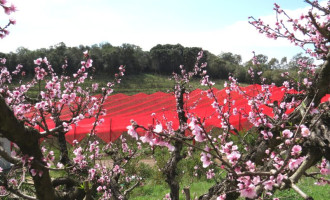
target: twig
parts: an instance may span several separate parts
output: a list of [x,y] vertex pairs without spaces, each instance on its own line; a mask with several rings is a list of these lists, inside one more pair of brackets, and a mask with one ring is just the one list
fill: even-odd
[[16,195],[19,197],[21,197],[25,199],[32,200],[37,200],[37,198],[32,196],[27,195],[22,193],[21,191],[13,189],[12,187],[5,188],[7,189],[7,190]]
[[125,196],[140,184],[140,178],[133,186],[124,191],[124,196]]

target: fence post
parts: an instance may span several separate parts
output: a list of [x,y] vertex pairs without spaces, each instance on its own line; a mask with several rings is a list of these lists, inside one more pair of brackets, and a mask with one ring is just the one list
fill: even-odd
[[239,112],[239,132],[242,128],[241,123],[241,112]]
[[76,124],[74,124],[74,140],[76,140]]
[[109,142],[113,141],[112,140],[112,136],[111,134],[112,128],[112,118],[110,118],[110,126],[109,137],[110,141]]

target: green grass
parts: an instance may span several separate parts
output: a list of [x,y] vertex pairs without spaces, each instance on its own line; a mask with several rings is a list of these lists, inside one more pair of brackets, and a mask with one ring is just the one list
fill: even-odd
[[[123,93],[129,95],[137,94],[143,92],[141,93],[151,94],[159,91],[163,92],[167,92],[173,90],[175,81],[170,79],[170,76],[150,74],[138,74],[134,75],[126,76],[122,77],[121,83],[116,85],[114,88],[114,93]],[[191,82],[192,90],[198,88],[205,89],[207,88],[200,85],[200,79],[194,78]],[[104,85],[112,79],[102,76],[98,76],[100,77],[96,77],[94,81],[98,82],[100,85]],[[223,89],[224,80],[215,80],[216,84],[215,87],[219,89]]]
[[[168,188],[167,184],[154,184],[151,180],[143,186],[136,188],[132,193],[129,199],[136,200],[146,200],[144,199],[153,200],[161,200],[166,194],[170,192],[169,188]],[[301,190],[316,200],[330,200],[330,185],[319,186],[315,185],[313,179],[309,178],[303,178],[298,184]],[[194,199],[207,192],[208,190],[213,184],[212,182],[204,181],[197,181],[190,184],[190,191],[192,199]],[[282,200],[303,200],[303,198],[297,194],[294,190],[290,189],[291,190],[280,191],[276,191],[274,195],[271,199],[276,197]],[[180,199],[184,200],[184,194],[180,193]],[[244,198],[239,198],[239,200],[244,200]],[[185,186],[183,183],[181,187]],[[179,189],[182,190],[182,188]]]
[[[161,91],[162,92],[166,92],[173,91],[175,80],[171,80],[169,76],[153,74],[138,74],[136,75],[131,75],[122,77],[121,83],[114,86],[114,94],[121,93],[128,95],[133,95],[139,93],[143,93],[150,94]],[[106,86],[108,82],[113,81],[113,77],[109,76],[102,75],[98,75],[91,79],[86,79],[84,83],[80,85],[82,88],[91,87],[92,83],[99,82],[99,90],[95,93],[101,93],[101,88]],[[45,87],[45,81],[40,81],[40,87],[38,82],[34,87],[29,89],[28,95],[31,97],[37,97],[41,89],[42,91]],[[194,78],[190,83],[191,86],[190,90],[193,90],[197,88],[208,89],[204,86],[200,86],[200,78]],[[217,83],[213,86],[218,89],[222,89],[224,84],[225,80],[216,79],[218,80],[211,80]],[[31,76],[23,80],[23,83],[26,83],[32,80]],[[11,84],[11,88],[15,87],[19,85],[17,81],[15,81]],[[48,81],[49,77],[46,78]],[[63,83],[62,86],[63,89]]]
[[[134,200],[146,200],[144,199],[153,200],[160,200],[164,198],[165,194],[169,193],[170,191],[167,185],[168,184],[161,184],[157,185],[151,182],[150,182],[145,185],[141,187],[135,189],[132,193],[129,199]],[[192,199],[194,199],[207,192],[209,188],[213,185],[211,182],[204,181],[201,181],[197,182],[191,183],[190,187],[191,195]],[[180,193],[180,199],[184,200],[184,194]],[[181,191],[184,188],[180,188]]]
[[[311,178],[308,178],[304,177],[297,184],[300,189],[308,195],[312,197],[316,200],[329,200],[330,198],[330,185],[322,185],[324,186],[315,185],[315,180]],[[288,190],[282,191],[277,191],[274,195],[274,197],[278,197],[282,200],[303,200],[303,198],[299,195],[292,189]],[[326,177],[329,178],[329,177],[330,176]]]

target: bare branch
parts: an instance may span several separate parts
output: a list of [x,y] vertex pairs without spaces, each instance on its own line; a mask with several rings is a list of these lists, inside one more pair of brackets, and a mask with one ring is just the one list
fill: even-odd
[[135,188],[139,185],[141,180],[139,179],[133,186],[124,191],[123,195],[124,193],[124,197],[125,196]]
[[291,188],[297,192],[300,196],[306,200],[313,200],[313,198],[309,196],[301,190],[298,186],[293,183],[291,184]]
[[10,156],[4,149],[1,145],[0,148],[0,156],[9,162],[14,164],[18,164],[22,161],[21,160],[15,157]]
[[63,127],[63,125],[59,125],[61,126],[58,126],[54,128],[47,131],[41,132],[40,133],[40,137],[48,137],[46,136],[52,135],[56,132],[62,129]]
[[7,190],[16,195],[19,197],[23,198],[24,199],[33,200],[37,200],[37,198],[35,197],[24,194],[20,191],[12,188],[13,187],[9,187],[5,189],[7,189]]
[[324,12],[326,14],[330,14],[330,11],[329,10],[324,8],[317,3],[314,3],[309,0],[305,0],[305,2],[309,4],[314,7],[315,7],[320,10]]

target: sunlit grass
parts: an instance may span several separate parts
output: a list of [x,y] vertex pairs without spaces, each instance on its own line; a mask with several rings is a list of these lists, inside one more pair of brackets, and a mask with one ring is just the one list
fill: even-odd
[[[142,92],[143,93],[150,94],[161,91],[162,92],[168,92],[173,91],[174,85],[175,84],[174,80],[170,79],[170,76],[161,75],[147,74],[140,74],[127,76],[122,77],[121,83],[116,85],[114,88],[114,93],[123,93],[129,95],[137,94]],[[195,78],[190,83],[191,86],[190,91],[198,88],[204,89],[208,89],[200,85],[200,79]],[[94,81],[100,83],[100,86],[105,86],[106,82],[111,81],[111,78],[107,78],[103,76],[98,76],[100,77],[96,77]],[[223,89],[224,80],[215,80],[216,84],[215,87],[219,89]]]
[[[173,91],[175,82],[170,76],[151,74],[138,74],[136,75],[131,75],[122,77],[120,83],[114,86],[114,94],[121,93],[128,95],[133,95],[139,93],[143,93],[150,94],[161,91],[162,92],[169,92]],[[104,75],[98,75],[91,79],[86,79],[84,83],[79,85],[83,88],[91,87],[92,83],[99,83],[99,90],[94,93],[101,93],[101,88],[106,87],[107,83],[113,81],[113,77]],[[28,95],[31,97],[37,97],[40,91],[44,90],[45,86],[45,82],[41,80],[40,84],[38,83],[33,87],[29,89]],[[203,89],[208,89],[204,86],[201,86],[199,78],[193,78],[190,83],[188,89],[191,91],[198,88]],[[223,89],[223,87],[225,80],[216,79],[218,80],[211,80],[215,82],[214,87],[218,89]],[[17,87],[19,85],[18,82],[14,82],[11,86],[11,88]],[[23,80],[24,85],[25,84],[32,79],[27,78]],[[62,86],[63,89],[63,83]]]
[[[153,200],[160,200],[164,198],[165,194],[169,193],[170,191],[167,185],[168,184],[161,184],[157,185],[152,183],[153,182],[150,182],[145,185],[135,189],[132,193],[129,199],[134,200],[146,200],[144,199]],[[191,198],[194,199],[207,192],[209,188],[213,185],[211,182],[203,181],[199,181],[197,182],[191,183],[190,188]],[[185,196],[182,192],[180,195],[180,200],[184,200]],[[180,188],[181,191],[184,188]]]

